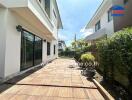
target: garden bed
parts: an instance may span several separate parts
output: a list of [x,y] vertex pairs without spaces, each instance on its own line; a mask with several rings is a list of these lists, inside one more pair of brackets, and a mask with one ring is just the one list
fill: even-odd
[[124,90],[126,89],[123,89],[123,87],[116,84],[116,81],[115,84],[113,86],[109,83],[103,80],[103,77],[99,71],[97,71],[95,77],[96,81],[98,81],[110,94],[117,100],[131,100],[129,96],[128,97],[128,93]]

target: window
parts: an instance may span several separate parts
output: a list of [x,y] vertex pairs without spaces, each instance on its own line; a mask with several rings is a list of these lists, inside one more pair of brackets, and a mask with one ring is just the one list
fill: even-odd
[[34,36],[31,34],[25,31],[23,31],[22,34],[21,49],[21,69],[26,69],[32,66],[33,66],[33,48]]
[[29,32],[25,30],[24,30],[20,33],[22,33],[21,42],[21,70],[23,70],[36,65],[40,64],[42,61],[42,39]]
[[54,54],[56,54],[56,45],[54,45]]
[[56,18],[57,17],[55,11],[53,9],[54,17]]
[[63,44],[59,43],[59,47],[63,46],[61,45]]
[[41,0],[38,1],[41,3]]
[[50,0],[45,0],[45,10],[47,14],[49,17],[50,19]]
[[42,61],[42,39],[36,36],[35,35],[35,40],[34,44],[35,42],[34,47],[34,64],[37,65],[41,63]]
[[47,42],[47,55],[50,55],[50,42]]
[[112,19],[113,21],[112,11],[111,7],[108,12],[108,21],[109,23]]
[[124,4],[126,4],[128,1],[129,0],[124,0]]
[[101,28],[100,23],[100,21],[98,21],[95,26],[95,32],[96,32]]
[[58,48],[61,49],[62,48],[62,44],[60,43],[58,43]]

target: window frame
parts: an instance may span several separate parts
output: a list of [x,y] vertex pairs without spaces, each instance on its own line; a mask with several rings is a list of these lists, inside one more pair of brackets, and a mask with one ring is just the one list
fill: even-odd
[[112,9],[111,7],[108,11],[107,16],[108,14],[108,22],[112,21],[113,19],[112,13]]
[[[46,14],[47,12],[47,14],[50,19],[51,15],[51,6],[50,8],[51,4],[51,1],[49,0],[45,0],[45,8],[44,7]],[[49,5],[46,5],[48,3],[46,1],[48,1]]]
[[54,56],[56,53],[56,45],[54,45]]
[[57,16],[55,10],[53,8],[53,13],[55,18],[57,18]]
[[41,3],[42,3],[42,0],[37,0]]
[[101,29],[101,21],[99,20],[95,25],[95,32],[96,32]]
[[51,54],[51,43],[49,42],[47,42],[47,56],[50,56]]
[[[21,34],[21,52],[20,56],[21,54],[20,60],[21,64],[20,65],[20,71],[22,71],[37,65],[38,65],[40,64],[35,64],[35,37],[37,37],[41,39],[41,50],[43,53],[43,39],[40,37],[27,30],[23,28],[22,27]],[[27,33],[33,36],[33,44],[32,42],[33,47],[31,48],[33,52],[32,57],[33,57],[32,60],[32,65],[30,66],[23,66],[22,63],[22,44],[24,33],[24,32],[28,32]],[[42,52],[41,55],[41,62],[40,65],[42,62]]]
[[123,0],[124,4],[127,4],[129,0]]
[[[42,59],[43,47],[43,40],[39,37],[35,35],[34,40],[34,65],[40,64],[38,63],[37,62],[38,59],[36,58],[36,54],[40,54],[40,53],[36,53],[38,49],[38,47],[36,49],[36,45],[37,46],[41,46],[41,55],[41,59],[40,59],[42,63]],[[39,42],[40,44],[39,45],[35,43],[37,42],[36,39],[37,37],[40,41]]]

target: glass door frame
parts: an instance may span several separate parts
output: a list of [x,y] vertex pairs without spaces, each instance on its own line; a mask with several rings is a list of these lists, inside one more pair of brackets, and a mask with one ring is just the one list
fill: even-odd
[[[43,39],[40,37],[36,35],[31,32],[26,30],[27,29],[22,28],[21,33],[21,44],[20,57],[20,71],[21,71],[25,70],[34,66],[36,66],[35,61],[35,37],[37,37],[41,39],[41,48],[42,46],[41,51],[42,49],[41,54],[41,61],[40,65],[42,62],[43,48]],[[32,35],[33,35],[34,38],[33,42],[33,46],[32,50],[33,48],[33,53],[32,58],[33,56],[33,62],[32,66],[26,67],[28,68],[22,68],[25,66],[22,66],[22,41],[24,32],[26,32]],[[39,65],[39,64],[38,63],[38,65]]]

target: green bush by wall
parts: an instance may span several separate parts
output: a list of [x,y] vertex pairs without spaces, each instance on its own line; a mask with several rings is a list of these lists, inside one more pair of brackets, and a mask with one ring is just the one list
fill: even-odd
[[97,43],[98,52],[99,58],[100,67],[101,71],[103,68],[103,74],[105,79],[111,80],[115,80],[117,81],[124,86],[132,93],[132,28],[127,28],[115,33],[113,33],[115,34],[111,37],[105,40],[103,40]]
[[84,62],[90,62],[88,61],[92,62],[90,61],[94,62],[95,61],[95,57],[90,53],[86,53],[88,54],[82,54],[81,56],[81,60]]

